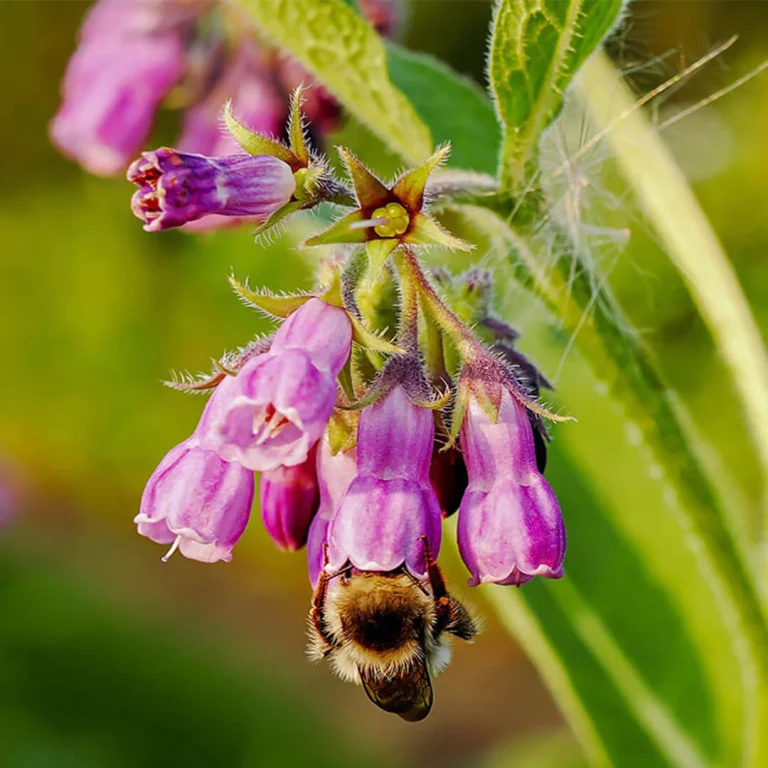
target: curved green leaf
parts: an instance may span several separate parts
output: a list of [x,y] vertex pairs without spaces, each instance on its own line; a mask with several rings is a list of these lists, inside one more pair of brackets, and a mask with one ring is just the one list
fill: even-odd
[[[608,396],[608,387],[595,379],[581,355],[570,354],[560,377],[557,400],[580,418],[577,426],[556,427],[548,476],[559,493],[570,535],[565,578],[559,582],[536,582],[519,590],[491,589],[489,595],[501,617],[510,624],[534,623],[561,665],[559,674],[578,696],[581,708],[576,721],[583,744],[597,739],[613,765],[664,765],[697,766],[742,764],[743,691],[734,682],[742,674],[727,620],[712,608],[717,596],[679,527],[680,503],[663,468],[650,458],[650,447],[628,412]],[[523,340],[548,369],[557,367],[567,340],[548,331],[538,322],[530,325]],[[547,666],[539,663],[543,675],[561,700],[557,675],[552,681]],[[543,652],[533,643],[532,658]]]
[[[572,408],[579,418],[579,430],[584,428],[583,410],[597,395],[611,395],[611,403],[620,410],[627,439],[643,449],[649,477],[664,479],[660,501],[646,502],[633,509],[641,490],[633,486],[630,493],[620,488],[606,507],[623,526],[638,525],[635,535],[641,539],[639,555],[647,568],[673,542],[679,551],[693,546],[697,555],[686,567],[696,569],[690,589],[683,588],[683,574],[667,566],[680,563],[681,553],[664,556],[658,566],[665,591],[676,596],[680,612],[695,607],[706,584],[708,594],[697,630],[689,633],[696,643],[707,643],[717,624],[728,631],[730,656],[738,662],[716,699],[722,705],[738,673],[748,701],[743,750],[744,765],[764,765],[768,734],[768,702],[766,698],[768,675],[768,634],[754,584],[733,537],[718,509],[718,500],[684,430],[673,397],[654,368],[648,351],[628,327],[608,290],[589,281],[590,270],[564,241],[561,258],[553,268],[544,268],[543,242],[484,211],[479,214],[481,227],[506,243],[519,281],[534,293],[570,336],[577,334],[577,345],[598,380],[583,403]],[[573,439],[571,454],[603,496],[610,493],[611,484],[604,485],[606,476],[627,471],[622,462],[616,462],[617,440],[607,438],[608,449],[588,463],[584,458],[590,442]],[[566,658],[573,652],[565,630],[555,625],[551,633],[541,630]],[[731,711],[719,737],[732,743],[740,740],[740,720]],[[599,550],[600,565],[610,561],[610,548],[600,547],[590,553],[586,568],[592,573],[598,568],[594,553]],[[583,703],[601,724],[604,714],[592,712],[593,691],[586,684],[579,692]],[[594,635],[581,639],[601,663],[606,659]],[[648,719],[642,727],[656,742],[660,737],[657,724]],[[645,673],[653,666],[654,656],[646,656],[636,666]],[[676,669],[686,656],[683,652],[667,660],[668,669]],[[570,598],[565,600],[572,622],[580,613]],[[655,656],[670,650],[648,640],[648,647]],[[637,632],[627,633],[618,647],[630,647]],[[596,505],[589,502],[590,519],[586,529],[593,531]],[[609,617],[620,620],[622,610],[617,603]],[[610,670],[611,685],[620,685],[615,668]],[[681,701],[681,712],[701,697]],[[596,610],[612,610],[598,598]],[[705,654],[708,668],[716,664],[709,652]],[[537,602],[533,613],[544,622]],[[560,427],[558,437],[572,434]],[[567,382],[585,377],[579,376],[563,377]],[[648,604],[639,615],[648,616]],[[637,472],[626,476],[636,482]],[[536,590],[525,589],[525,594],[536,594]],[[664,522],[669,530],[661,534]]]
[[414,164],[425,160],[432,150],[432,140],[428,130],[407,99],[391,82],[387,68],[387,55],[383,44],[375,31],[344,0],[229,0],[232,4],[242,9],[250,20],[270,36],[271,40],[290,53],[324,84],[333,95],[352,113],[408,161]]
[[[723,358],[731,369],[733,381],[741,399],[747,428],[752,432],[753,441],[763,468],[763,475],[768,481],[768,353],[735,271],[669,150],[636,106],[634,98],[611,63],[603,54],[593,58],[585,69],[577,93],[584,102],[595,125],[605,136],[647,214],[652,220],[665,244],[668,255],[686,282]],[[763,576],[768,581],[768,571]]]
[[451,154],[447,162],[451,166],[495,175],[500,137],[500,130],[494,115],[488,108],[487,96],[476,84],[452,71],[448,66],[428,55],[407,51],[390,42],[387,46],[387,60],[392,80],[411,101],[419,114],[429,128],[436,144],[451,142]]
[[535,157],[542,133],[558,114],[562,106],[564,93],[573,77],[586,59],[597,47],[619,19],[626,0],[499,0],[495,10],[489,56],[489,78],[504,136],[500,164],[501,184],[510,191],[517,191],[524,185],[531,160]]

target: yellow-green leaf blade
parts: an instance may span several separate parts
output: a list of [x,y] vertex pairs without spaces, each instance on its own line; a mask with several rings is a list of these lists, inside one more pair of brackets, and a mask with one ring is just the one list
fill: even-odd
[[426,159],[432,151],[432,140],[428,129],[406,98],[392,83],[388,74],[386,51],[376,32],[344,0],[230,0],[247,14],[248,19],[269,35],[270,39],[291,54],[319,79],[342,104],[410,163],[417,163]]

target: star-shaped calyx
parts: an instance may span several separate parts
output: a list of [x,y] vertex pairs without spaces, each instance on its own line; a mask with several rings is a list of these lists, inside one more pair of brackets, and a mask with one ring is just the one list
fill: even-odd
[[473,246],[448,232],[425,212],[425,189],[431,173],[445,161],[450,151],[449,146],[444,146],[423,164],[404,173],[389,187],[382,182],[345,148],[339,147],[338,151],[346,166],[353,184],[359,207],[334,223],[324,231],[306,241],[305,245],[320,245],[336,243],[365,243],[371,263],[382,265],[392,251],[402,243],[414,245],[438,245],[454,249],[469,250]]

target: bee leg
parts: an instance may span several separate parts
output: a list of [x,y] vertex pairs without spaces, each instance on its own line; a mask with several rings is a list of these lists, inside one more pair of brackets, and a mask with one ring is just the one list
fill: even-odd
[[436,637],[444,631],[470,642],[478,632],[476,623],[463,605],[448,593],[446,584],[442,573],[436,561],[432,557],[429,545],[425,535],[422,539],[427,567],[427,571],[435,602],[436,621],[433,632]]
[[427,536],[422,536],[421,540],[423,545],[427,574],[433,595],[436,618],[433,633],[436,638],[449,626],[452,616],[452,605],[453,599],[449,596],[442,572],[432,555]]
[[448,597],[448,593],[445,581],[441,571],[435,559],[433,559],[427,536],[422,536],[421,539],[423,545],[427,574],[432,590],[433,596],[437,601]]
[[[324,645],[322,652],[323,657],[332,650],[340,644],[329,634],[325,620],[325,604],[327,593],[328,583],[333,576],[329,575],[323,567],[313,595],[312,604],[309,616],[309,621],[316,631],[319,638],[323,641]],[[327,543],[324,548],[324,565],[327,561]]]

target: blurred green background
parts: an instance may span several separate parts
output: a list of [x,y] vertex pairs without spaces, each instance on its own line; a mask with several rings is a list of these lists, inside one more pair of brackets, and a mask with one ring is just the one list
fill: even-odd
[[[470,596],[488,618],[485,632],[473,647],[457,647],[453,664],[436,685],[436,709],[425,723],[414,728],[367,705],[360,691],[304,660],[305,615],[310,595],[303,556],[277,553],[255,517],[231,564],[208,566],[178,557],[163,565],[161,548],[136,535],[132,522],[144,482],[165,451],[191,431],[203,401],[161,387],[170,370],[205,370],[210,358],[246,342],[266,325],[232,296],[225,278],[230,271],[278,289],[309,285],[311,262],[292,247],[317,221],[304,220],[266,251],[253,244],[247,229],[202,236],[144,233],[128,207],[131,190],[126,181],[94,179],[59,156],[47,141],[46,125],[57,106],[58,84],[86,3],[7,0],[0,4],[0,64],[4,87],[0,111],[0,516],[0,765],[14,767],[201,765],[243,766],[362,765],[579,765],[579,752],[536,673],[475,594]],[[744,422],[690,298],[625,192],[624,185],[598,153],[590,157],[584,202],[605,232],[599,259],[629,316],[654,351],[667,378],[691,411],[697,431],[734,477],[748,535],[756,517],[760,479],[745,436]],[[765,335],[768,324],[768,218],[765,212],[765,180],[768,173],[768,79],[765,74],[664,132],[732,259]],[[768,3],[727,0],[637,2],[610,52],[642,94],[736,32],[741,38],[731,50],[659,105],[659,119],[714,92],[768,58]],[[490,4],[482,1],[418,0],[409,4],[403,34],[409,47],[434,53],[481,81]],[[579,478],[557,455],[559,429],[588,452],[611,453],[610,481],[618,493],[637,481],[612,442],[610,417],[586,399],[577,424],[555,430],[551,476],[566,515],[585,527],[571,537],[570,558],[589,556],[589,519]],[[504,312],[523,328],[523,349],[557,379],[558,389],[592,387],[575,351],[513,290],[504,290]],[[447,551],[447,574],[466,598],[465,576]],[[556,137],[565,156],[578,149],[579,130]],[[156,142],[172,141],[172,118],[163,119]],[[374,154],[365,158],[383,171],[392,170],[392,159]],[[352,126],[345,127],[344,140],[366,142]]]

